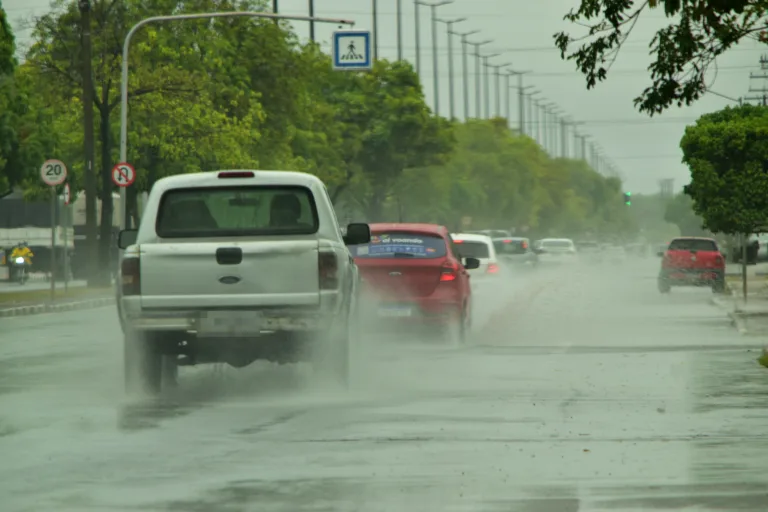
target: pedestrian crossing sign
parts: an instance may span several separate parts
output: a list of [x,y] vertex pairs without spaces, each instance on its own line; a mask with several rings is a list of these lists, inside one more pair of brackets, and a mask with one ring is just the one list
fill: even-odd
[[333,33],[332,43],[333,56],[333,69],[338,70],[368,70],[372,68],[371,47],[371,35],[370,31],[337,31]]

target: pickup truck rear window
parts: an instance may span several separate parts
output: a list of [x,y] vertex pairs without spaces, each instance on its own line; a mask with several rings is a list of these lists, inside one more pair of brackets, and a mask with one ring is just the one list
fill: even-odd
[[360,258],[388,259],[393,258],[410,258],[427,259],[445,257],[447,253],[446,242],[442,237],[423,234],[390,232],[372,234],[370,243],[354,246],[355,257]]
[[241,187],[192,188],[168,190],[161,199],[156,222],[156,234],[162,238],[192,238],[315,234],[318,229],[318,215],[313,195],[308,188],[296,186],[259,186]]
[[718,248],[715,242],[710,240],[692,239],[676,239],[671,242],[667,250],[698,251],[718,251]]

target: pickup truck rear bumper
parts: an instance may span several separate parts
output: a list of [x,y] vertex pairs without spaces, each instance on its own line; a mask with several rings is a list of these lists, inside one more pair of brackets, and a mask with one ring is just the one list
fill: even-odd
[[282,331],[314,331],[325,330],[331,327],[335,316],[333,311],[325,311],[321,308],[303,307],[282,307],[227,310],[197,308],[193,309],[142,309],[139,297],[122,297],[120,301],[121,317],[125,327],[140,331],[176,331],[189,332],[202,336],[216,337],[221,336],[249,336]]

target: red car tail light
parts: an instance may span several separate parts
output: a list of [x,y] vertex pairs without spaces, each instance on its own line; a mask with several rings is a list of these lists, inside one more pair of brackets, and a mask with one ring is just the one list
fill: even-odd
[[121,287],[123,296],[134,296],[140,294],[141,286],[140,263],[140,259],[137,257],[130,257],[122,260],[121,265]]
[[442,282],[448,282],[455,281],[458,276],[458,268],[453,262],[447,262],[443,265],[440,280]]
[[526,241],[522,241],[521,245],[523,249],[527,249],[528,247],[528,243]]
[[223,171],[218,173],[218,178],[252,178],[256,175],[251,171]]
[[499,271],[499,267],[498,265],[494,263],[490,263],[487,268],[487,273],[498,273]]
[[335,289],[338,288],[339,283],[338,274],[338,262],[336,254],[332,252],[319,252],[318,257],[319,285],[321,290]]
[[724,260],[722,256],[718,255],[715,258],[715,265],[719,267],[724,265]]

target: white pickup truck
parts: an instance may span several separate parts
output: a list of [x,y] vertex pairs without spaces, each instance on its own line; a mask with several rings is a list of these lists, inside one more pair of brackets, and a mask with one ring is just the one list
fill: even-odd
[[325,186],[317,177],[299,172],[236,170],[179,175],[161,179],[153,186],[138,230],[122,230],[117,244],[124,250],[121,260],[118,310],[124,335],[126,389],[155,393],[175,383],[179,365],[223,362],[241,368],[259,359],[285,363],[307,360],[318,362],[346,385],[349,374],[349,347],[356,323],[359,274],[346,245],[366,243],[371,239],[368,224],[350,224],[343,236]]

